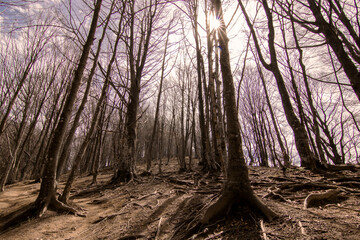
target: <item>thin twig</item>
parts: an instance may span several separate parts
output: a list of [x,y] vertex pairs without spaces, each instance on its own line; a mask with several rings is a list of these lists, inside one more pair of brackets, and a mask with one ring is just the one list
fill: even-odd
[[263,237],[264,240],[268,240],[266,233],[266,231],[263,220],[262,218],[260,221],[260,226],[262,231]]
[[155,240],[158,240],[158,238],[160,234],[161,225],[162,221],[162,217],[160,217],[157,229],[156,236],[155,235]]

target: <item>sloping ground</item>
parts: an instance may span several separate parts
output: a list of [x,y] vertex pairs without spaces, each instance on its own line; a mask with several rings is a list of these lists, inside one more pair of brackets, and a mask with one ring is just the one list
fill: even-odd
[[[165,171],[162,175],[144,176],[139,176],[135,181],[115,187],[106,186],[111,177],[111,173],[101,173],[98,186],[87,186],[91,181],[91,177],[82,177],[77,180],[72,194],[71,203],[86,212],[87,217],[59,214],[49,211],[41,218],[27,222],[18,227],[0,235],[0,239],[123,239],[169,239],[183,236],[187,239],[352,239],[360,239],[360,177],[359,172],[353,173],[348,171],[327,176],[314,174],[302,169],[290,169],[285,176],[280,170],[269,168],[250,168],[250,175],[253,187],[258,195],[279,214],[279,218],[271,222],[262,222],[261,217],[245,209],[235,209],[224,218],[192,231],[190,235],[181,235],[191,229],[191,220],[199,216],[206,206],[216,199],[217,194],[221,189],[222,177],[210,176],[203,177],[197,172],[177,174],[177,161],[172,161],[168,166],[164,166]],[[6,191],[0,194],[0,225],[5,221],[4,216],[35,200],[40,185],[27,182],[22,182],[7,187]],[[308,208],[304,208],[304,200],[311,193],[323,193],[330,189],[339,189],[338,193],[330,199],[310,203]],[[139,173],[143,168],[139,167]]]

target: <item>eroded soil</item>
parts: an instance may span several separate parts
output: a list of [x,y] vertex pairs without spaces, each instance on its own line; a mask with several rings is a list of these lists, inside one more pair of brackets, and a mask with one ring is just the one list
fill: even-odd
[[[89,186],[92,176],[84,176],[77,179],[70,199],[71,205],[86,213],[86,217],[82,217],[48,211],[39,219],[29,221],[16,228],[0,234],[0,239],[129,239],[170,239],[174,237],[181,237],[191,226],[189,219],[196,217],[213,201],[221,190],[222,176],[202,176],[199,172],[177,173],[177,164],[175,160],[165,167],[162,175],[140,176],[133,182],[116,186],[107,186],[113,172],[103,172],[98,176],[98,186]],[[193,231],[184,239],[351,239],[360,240],[360,176],[359,171],[355,172],[345,171],[328,175],[311,173],[301,168],[288,170],[285,177],[280,169],[251,167],[249,171],[253,188],[260,198],[279,214],[279,218],[269,222],[263,221],[260,216],[246,208],[234,209],[223,218]],[[6,221],[6,215],[34,201],[39,190],[39,184],[32,184],[28,181],[7,186],[6,191],[0,194],[0,225]],[[341,193],[330,199],[321,201],[308,208],[304,209],[304,200],[311,193],[323,193],[330,189],[339,189]],[[59,193],[65,182],[60,182]],[[142,165],[137,170],[142,173]]]

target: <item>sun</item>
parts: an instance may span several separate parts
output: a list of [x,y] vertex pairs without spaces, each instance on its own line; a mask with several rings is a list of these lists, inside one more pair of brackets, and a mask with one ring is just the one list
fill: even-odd
[[212,12],[209,16],[210,28],[212,30],[217,30],[220,26],[221,24],[219,18],[214,14]]

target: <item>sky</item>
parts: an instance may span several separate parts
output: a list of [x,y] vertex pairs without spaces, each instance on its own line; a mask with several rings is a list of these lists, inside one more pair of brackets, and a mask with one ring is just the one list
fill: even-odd
[[61,0],[0,0],[0,33],[7,32],[15,27],[15,28],[20,27],[27,25],[28,21],[32,19],[37,19],[39,11],[56,9],[63,4]]

